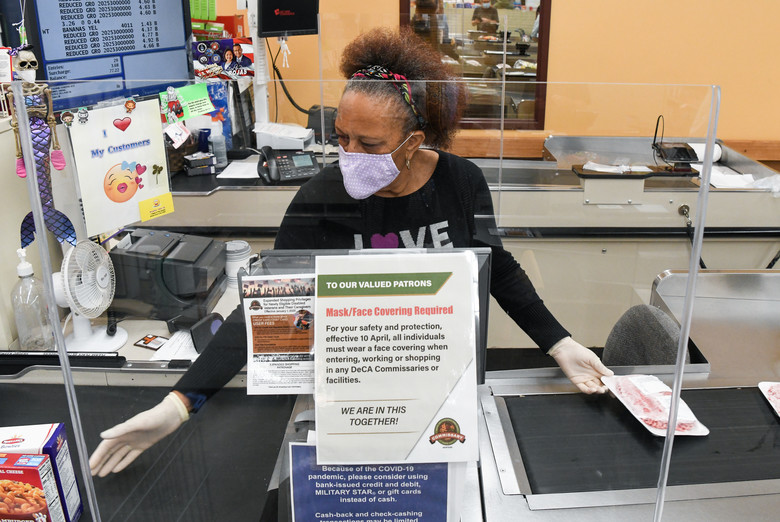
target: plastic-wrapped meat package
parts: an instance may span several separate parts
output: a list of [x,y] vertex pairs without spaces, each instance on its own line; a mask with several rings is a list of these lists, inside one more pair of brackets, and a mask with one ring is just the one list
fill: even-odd
[[759,382],[758,387],[768,401],[777,415],[780,416],[780,382]]
[[[670,388],[656,377],[651,375],[628,375],[622,376],[603,377],[602,381],[642,425],[653,434],[659,436],[665,436],[668,425],[669,413],[672,393]],[[703,436],[709,434],[709,430],[697,420],[695,416],[685,402],[681,399],[678,411],[675,435],[686,435]]]

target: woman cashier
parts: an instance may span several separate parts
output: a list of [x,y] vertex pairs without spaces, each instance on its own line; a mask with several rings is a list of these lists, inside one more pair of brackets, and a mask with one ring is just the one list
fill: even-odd
[[[465,103],[465,87],[452,76],[437,54],[409,31],[376,30],[358,37],[344,49],[340,70],[349,79],[339,105],[335,126],[339,139],[339,163],[327,167],[301,187],[285,214],[274,245],[276,249],[365,248],[443,248],[488,246],[492,248],[491,293],[506,312],[545,352],[552,356],[570,380],[584,393],[604,393],[599,377],[612,374],[591,351],[574,341],[541,301],[524,271],[491,231],[496,228],[489,188],[479,168],[469,161],[440,150],[449,146]],[[241,369],[246,362],[246,331],[240,306],[224,323],[213,340],[161,404],[101,433],[102,441],[90,459],[92,473],[102,476],[123,470],[144,450],[173,431]]]

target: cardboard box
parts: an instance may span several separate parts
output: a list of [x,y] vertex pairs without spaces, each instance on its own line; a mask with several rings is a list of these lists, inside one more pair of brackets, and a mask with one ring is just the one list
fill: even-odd
[[64,424],[60,423],[33,425],[0,428],[0,453],[11,453],[44,454],[49,456],[58,494],[67,522],[74,522],[79,519],[83,511],[83,507],[69,450]]
[[0,453],[0,520],[20,520],[62,522],[66,521],[57,488],[56,481],[49,456],[44,454]]
[[216,21],[223,24],[225,30],[234,38],[241,38],[245,36],[244,25],[244,15],[236,14],[237,15],[219,16],[216,17]]
[[216,173],[216,166],[204,166],[202,167],[185,167],[185,173],[189,176],[211,175]]
[[213,154],[205,152],[196,152],[196,153],[184,156],[185,164],[187,168],[203,167],[208,166],[216,166],[216,158]]

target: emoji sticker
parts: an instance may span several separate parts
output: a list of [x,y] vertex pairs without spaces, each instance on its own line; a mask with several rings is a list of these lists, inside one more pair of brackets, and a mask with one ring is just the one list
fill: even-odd
[[146,171],[146,167],[135,162],[130,163],[126,162],[122,162],[111,167],[104,178],[104,190],[107,197],[112,201],[116,203],[122,203],[128,201],[135,195],[138,190],[143,188],[141,175]]

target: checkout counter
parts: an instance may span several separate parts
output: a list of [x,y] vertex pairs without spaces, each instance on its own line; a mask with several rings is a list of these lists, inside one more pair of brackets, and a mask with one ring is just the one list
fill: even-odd
[[[662,442],[644,431],[612,397],[575,394],[557,367],[491,371],[491,356],[505,350],[489,350],[487,379],[479,388],[480,464],[467,470],[463,521],[484,521],[648,518],[652,513]],[[780,381],[780,272],[764,271],[701,271],[690,336],[708,363],[695,365],[684,377],[682,396],[712,433],[706,438],[676,438],[665,512],[670,518],[696,521],[729,518],[757,519],[776,510],[780,497],[780,451],[773,442],[780,434],[780,423],[755,386],[761,380]],[[312,396],[246,396],[243,371],[174,434],[148,450],[125,472],[94,481],[103,519],[144,520],[185,515],[194,520],[286,520],[289,499],[288,442],[304,440],[313,425]],[[149,350],[128,345],[119,352],[129,360],[121,369],[74,368],[76,390],[90,451],[99,443],[98,432],[158,403],[184,371],[162,362],[140,361]],[[9,424],[64,421],[69,425],[59,369],[34,367],[13,375],[0,376],[0,416]],[[680,318],[687,275],[683,270],[661,273],[652,284],[651,303]],[[167,328],[163,321],[142,320],[123,322],[131,341],[149,332],[164,335]],[[617,367],[616,374],[653,373],[671,385],[673,367]],[[238,296],[229,290],[214,309],[224,315],[238,303]]]
[[[567,393],[564,381],[550,372],[516,370],[511,372],[489,372],[482,390],[481,473],[486,520],[590,520],[647,518],[652,514],[663,442],[651,436],[612,398]],[[705,437],[675,437],[664,513],[672,520],[763,519],[780,504],[780,452],[774,442],[780,434],[779,420],[756,387],[759,381],[780,381],[780,274],[776,271],[702,271],[699,276],[690,337],[709,360],[710,371],[685,371],[682,397],[711,433]],[[681,315],[687,272],[664,272],[654,282],[651,302],[677,317]],[[673,368],[655,368],[654,373],[671,386]],[[626,374],[648,370],[633,367],[616,367],[616,374]]]

